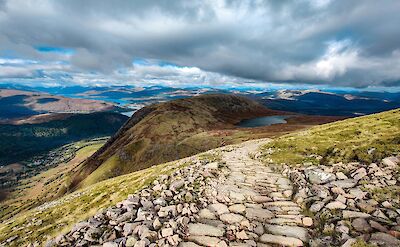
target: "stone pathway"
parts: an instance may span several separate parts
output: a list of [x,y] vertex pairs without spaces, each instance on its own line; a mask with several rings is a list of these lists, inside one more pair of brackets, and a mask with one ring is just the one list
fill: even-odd
[[293,187],[288,179],[280,174],[274,173],[271,169],[252,157],[254,157],[260,145],[266,141],[250,141],[229,152],[222,152],[222,163],[226,165],[220,169],[223,175],[217,180],[211,181],[206,192],[209,203],[208,207],[200,210],[198,222],[189,224],[188,233],[188,242],[181,243],[181,246],[196,246],[200,244],[204,246],[247,246],[302,246],[307,243],[309,239],[307,227],[312,226],[312,219],[301,214],[301,208],[291,200]]
[[[63,234],[48,242],[46,246],[75,246],[134,247],[179,246],[184,247],[207,246],[252,246],[256,247],[279,246],[303,246],[309,243],[308,227],[312,225],[312,219],[302,215],[300,207],[291,200],[293,189],[290,181],[282,175],[274,172],[269,168],[254,158],[260,146],[270,140],[264,139],[245,142],[239,145],[225,147],[207,152],[210,158],[202,158],[201,154],[182,160],[192,163],[170,175],[162,175],[149,186],[114,206],[100,211],[94,216],[86,221],[76,224],[69,233]],[[216,161],[212,162],[216,157],[221,157]]]

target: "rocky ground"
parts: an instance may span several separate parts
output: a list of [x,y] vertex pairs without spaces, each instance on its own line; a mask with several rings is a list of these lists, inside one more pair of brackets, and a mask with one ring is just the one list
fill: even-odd
[[350,246],[357,242],[356,238],[374,246],[400,246],[400,182],[399,170],[400,159],[396,157],[389,157],[382,160],[381,164],[373,164],[364,165],[356,162],[347,164],[340,163],[329,166],[308,167],[287,169],[283,172],[294,182],[295,191],[293,200],[301,205],[309,215],[315,219],[314,226],[310,232],[313,237],[309,245],[316,246]]
[[380,246],[400,246],[399,233],[400,215],[398,194],[382,201],[376,197],[376,189],[399,185],[399,178],[392,175],[398,173],[397,157],[388,158],[381,164],[372,164],[365,166],[357,163],[349,164],[338,164],[330,167],[288,168],[274,169],[259,162],[257,153],[259,146],[269,140],[257,140],[216,150],[207,156],[194,156],[192,164],[170,175],[161,175],[152,185],[112,207],[101,211],[87,221],[76,224],[70,232],[59,236],[46,244],[49,246],[105,246],[109,247],[130,246],[273,246],[349,246],[362,240]]

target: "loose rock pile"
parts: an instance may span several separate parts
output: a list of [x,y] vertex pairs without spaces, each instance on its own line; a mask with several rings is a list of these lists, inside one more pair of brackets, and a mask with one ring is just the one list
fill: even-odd
[[367,165],[356,163],[344,164],[340,163],[329,166],[323,166],[303,168],[288,168],[285,172],[295,185],[294,201],[301,204],[315,220],[315,226],[312,232],[313,240],[309,243],[313,246],[342,246],[349,246],[356,241],[355,238],[360,238],[369,243],[381,246],[400,246],[400,194],[399,157],[388,157],[379,164],[374,163]]

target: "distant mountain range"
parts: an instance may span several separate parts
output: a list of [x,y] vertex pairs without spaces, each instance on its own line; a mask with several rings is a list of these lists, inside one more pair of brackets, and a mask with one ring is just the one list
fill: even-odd
[[[243,88],[218,89],[212,88],[193,87],[189,88],[178,88],[162,86],[137,87],[129,86],[91,87],[82,86],[66,87],[29,87],[18,85],[12,85],[2,84],[0,88],[4,88],[46,93],[58,97],[92,100],[97,100],[102,102],[106,108],[111,105],[115,107],[113,111],[127,111],[129,116],[135,111],[147,105],[154,103],[164,102],[170,100],[205,94],[235,94],[249,97],[260,102],[271,109],[314,115],[355,116],[379,112],[400,107],[400,92],[372,92],[351,90],[347,91],[295,90],[267,90]],[[11,100],[24,100],[20,98],[10,98],[6,99],[0,98],[0,107]],[[46,102],[47,98],[42,104],[56,104],[51,102]],[[29,110],[36,110],[30,108],[26,114],[33,114]],[[21,110],[15,110],[14,114],[18,113]],[[103,110],[100,107],[96,110]]]

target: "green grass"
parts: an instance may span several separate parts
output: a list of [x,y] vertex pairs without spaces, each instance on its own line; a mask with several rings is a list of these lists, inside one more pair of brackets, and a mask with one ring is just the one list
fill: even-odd
[[42,210],[32,209],[26,212],[22,213],[7,221],[0,224],[0,242],[16,235],[20,237],[14,241],[12,246],[22,246],[29,242],[33,242],[37,241],[41,243],[45,242],[50,238],[67,231],[76,223],[85,219],[93,215],[102,208],[106,208],[123,200],[130,194],[134,193],[148,185],[161,174],[168,174],[189,164],[185,162],[172,162],[159,165],[133,173],[106,180],[63,197],[55,201],[56,205]]
[[263,147],[262,151],[265,162],[269,163],[294,165],[308,162],[316,165],[321,164],[327,165],[342,162],[358,161],[364,163],[379,162],[382,158],[400,153],[400,109],[354,118],[314,127],[307,130],[298,132],[283,136],[274,140]]
[[364,240],[358,239],[356,242],[351,245],[351,247],[377,247],[376,245],[367,243]]

